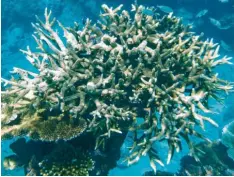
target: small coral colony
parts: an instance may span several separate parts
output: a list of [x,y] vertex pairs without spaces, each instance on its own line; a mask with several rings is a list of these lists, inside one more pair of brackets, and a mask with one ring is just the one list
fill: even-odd
[[[207,115],[212,112],[209,108],[209,99],[222,100],[221,96],[233,89],[232,84],[220,78],[214,70],[218,65],[231,64],[229,56],[220,57],[219,52],[220,46],[211,39],[203,40],[203,35],[197,35],[191,31],[191,26],[182,24],[181,19],[176,17],[171,13],[164,15],[158,13],[156,8],[133,4],[131,12],[122,9],[122,5],[115,8],[108,7],[105,3],[102,7],[103,11],[99,20],[95,23],[88,19],[83,27],[75,22],[74,27],[65,27],[62,23],[51,17],[51,11],[45,10],[45,21],[36,16],[38,22],[31,25],[35,30],[33,37],[38,45],[34,51],[28,46],[26,50],[20,50],[37,70],[36,72],[14,67],[11,80],[2,79],[4,90],[2,91],[1,134],[2,139],[8,139],[18,136],[27,136],[34,141],[51,144],[51,149],[39,158],[32,158],[20,163],[20,157],[16,155],[9,156],[4,161],[4,167],[14,169],[18,165],[27,166],[26,173],[32,175],[90,175],[96,167],[97,162],[92,158],[97,151],[105,153],[107,142],[120,136],[125,137],[127,133],[131,133],[133,141],[126,159],[128,165],[135,164],[142,156],[149,155],[150,165],[156,174],[156,164],[162,165],[169,164],[175,152],[180,152],[182,148],[182,141],[187,143],[191,157],[199,162],[199,154],[193,139],[197,137],[211,143],[203,134],[206,122],[218,127],[217,123]],[[168,143],[168,155],[164,159],[160,159],[154,145],[163,141]],[[86,150],[80,141],[83,136],[89,137],[86,143],[91,145]]]

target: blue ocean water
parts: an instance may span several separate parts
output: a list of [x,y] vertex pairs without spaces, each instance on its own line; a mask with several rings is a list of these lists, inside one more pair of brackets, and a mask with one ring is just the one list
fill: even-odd
[[[100,8],[103,3],[115,7],[122,3],[126,9],[130,9],[133,1],[129,0],[61,0],[2,0],[2,26],[1,41],[2,45],[1,52],[1,74],[3,78],[10,79],[10,72],[13,67],[18,67],[33,71],[34,69],[18,49],[24,49],[28,46],[35,49],[36,45],[32,36],[34,30],[31,25],[31,22],[35,22],[35,15],[43,16],[45,7],[52,10],[54,16],[65,26],[72,26],[74,21],[81,23],[87,18],[96,21],[100,12]],[[199,34],[204,33],[204,38],[213,38],[215,42],[226,44],[221,47],[221,55],[226,55],[234,57],[234,0],[230,0],[227,2],[222,2],[219,0],[138,0],[138,3],[146,6],[155,6],[160,5],[167,6],[173,9],[175,15],[183,18],[184,24],[193,24],[193,31]],[[211,103],[213,110],[219,113],[211,116],[220,126],[216,128],[210,125],[206,125],[206,130],[205,135],[214,141],[219,138],[224,125],[234,120],[234,94],[231,93],[226,97],[224,106],[216,102]],[[138,163],[128,167],[122,166],[120,161],[116,167],[109,171],[109,175],[141,175],[145,172],[151,170],[147,156],[141,159]],[[175,154],[170,164],[163,167],[158,166],[159,170],[171,172],[176,172],[180,167],[179,160],[189,152],[185,147],[182,153]],[[218,68],[219,76],[229,81],[234,81],[234,65],[226,65]],[[1,164],[4,157],[13,154],[9,146],[14,140],[1,141]],[[227,29],[221,29],[211,23],[210,18],[227,20],[228,25],[232,25]],[[18,168],[12,171],[4,169],[2,164],[1,166],[1,175],[24,175],[24,168]],[[159,143],[157,149],[161,149],[160,156],[165,156],[168,150],[167,145],[163,143]],[[197,13],[205,9],[209,10],[206,14],[200,18],[196,17]],[[122,155],[123,157],[128,144],[127,138],[121,148]]]

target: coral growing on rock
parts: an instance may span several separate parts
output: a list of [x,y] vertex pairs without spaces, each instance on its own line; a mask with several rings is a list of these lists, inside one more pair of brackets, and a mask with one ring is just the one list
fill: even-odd
[[[57,172],[55,171],[64,167],[63,174],[72,175],[86,175],[88,174],[92,176],[97,175],[103,176],[108,175],[109,170],[116,166],[116,162],[120,156],[120,147],[124,140],[126,134],[117,134],[109,138],[106,143],[105,149],[99,150],[94,150],[95,145],[95,141],[94,136],[90,133],[86,133],[85,135],[77,137],[69,141],[63,141],[51,142],[28,140],[28,141],[24,138],[20,138],[13,142],[10,146],[10,148],[14,154],[12,154],[4,159],[3,163],[6,170],[12,170],[18,167],[24,168],[25,175],[32,176],[36,176],[41,175],[47,173],[53,173],[57,174],[63,172]],[[72,165],[74,170],[69,172],[69,167],[70,169]]]
[[195,158],[188,156],[184,156],[181,160],[181,168],[178,174],[178,175],[182,176],[184,175],[201,176],[218,176],[222,175],[226,176],[227,175],[231,175],[231,171],[234,170],[234,161],[229,157],[228,156],[228,152],[226,147],[219,141],[210,143],[202,142],[200,143],[195,146],[195,151],[198,157],[198,161],[195,160]]
[[94,163],[91,158],[89,154],[84,152],[80,149],[77,149],[72,146],[68,144],[60,144],[51,153],[44,158],[42,162],[39,163],[39,167],[40,175],[45,176],[85,176],[89,175],[89,171],[93,170]]
[[[51,12],[45,11],[45,23],[37,17],[38,23],[32,24],[36,31],[33,36],[38,46],[38,50],[33,52],[28,46],[27,50],[20,50],[25,54],[27,59],[39,71],[35,73],[18,68],[14,68],[12,72],[16,76],[11,80],[1,79],[7,89],[1,93],[3,99],[2,122],[2,135],[8,137],[26,134],[33,138],[46,141],[67,140],[82,135],[82,132],[92,132],[97,140],[97,148],[115,133],[121,133],[127,130],[133,131],[134,137],[134,143],[130,150],[131,154],[127,159],[129,165],[138,161],[142,155],[149,154],[151,167],[156,171],[155,162],[163,165],[152,145],[157,141],[167,141],[169,148],[167,163],[169,163],[175,151],[179,152],[182,148],[181,139],[186,141],[190,149],[190,153],[194,156],[194,147],[190,137],[194,136],[210,141],[197,131],[197,128],[205,129],[205,121],[217,126],[215,121],[201,113],[211,113],[208,106],[208,99],[213,98],[220,101],[219,93],[227,92],[233,88],[227,81],[220,79],[213,69],[217,66],[223,64],[230,64],[228,57],[219,58],[219,45],[213,43],[213,39],[202,41],[202,35],[196,35],[190,31],[191,26],[184,26],[179,18],[175,17],[170,14],[162,17],[155,13],[155,9],[137,5],[132,5],[133,17],[125,10],[121,10],[122,4],[114,9],[104,4],[102,7],[103,11],[97,24],[93,24],[87,18],[85,26],[81,28],[76,22],[73,28],[66,28],[59,22],[57,23],[64,34],[64,38],[59,37],[59,31],[55,30],[56,22],[55,18],[51,20]],[[138,116],[143,119],[142,123],[138,123]]]

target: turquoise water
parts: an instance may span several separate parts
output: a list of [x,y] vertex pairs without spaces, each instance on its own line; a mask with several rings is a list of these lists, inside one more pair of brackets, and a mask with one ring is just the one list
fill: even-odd
[[[31,25],[31,22],[35,22],[35,15],[43,16],[45,7],[52,10],[53,14],[65,27],[73,25],[74,20],[82,25],[86,18],[96,21],[100,12],[100,8],[103,3],[116,8],[119,4],[123,4],[125,9],[131,9],[131,5],[134,1],[118,0],[38,0],[2,0],[2,29],[1,68],[1,74],[3,78],[10,79],[10,72],[13,67],[23,68],[31,71],[35,70],[18,49],[24,49],[28,46],[35,49],[36,45],[32,36],[34,30]],[[213,38],[215,43],[222,43],[220,51],[220,55],[227,55],[234,58],[234,1],[222,2],[218,0],[138,0],[138,3],[146,6],[156,6],[161,5],[170,7],[174,11],[174,15],[182,18],[184,24],[193,24],[193,30],[198,34],[203,32],[205,38]],[[230,93],[226,97],[224,106],[215,102],[211,102],[212,110],[220,114],[210,115],[220,126],[216,128],[208,124],[206,126],[205,136],[212,140],[216,140],[220,138],[223,126],[234,120],[234,94]],[[142,175],[147,171],[151,170],[148,156],[144,156],[138,163],[128,167],[121,164],[121,158],[115,167],[109,171],[108,175]],[[181,153],[175,154],[170,164],[163,167],[159,166],[156,167],[160,170],[175,173],[180,169],[180,159],[189,152],[186,146]],[[218,68],[219,77],[232,82],[234,81],[234,65],[225,65]],[[1,165],[5,157],[13,153],[9,146],[13,142],[17,139],[1,141],[2,150],[1,157]],[[4,169],[2,164],[1,171],[2,175],[25,175],[23,167],[20,167],[13,170],[8,170]],[[157,143],[157,148],[161,157],[166,156],[168,148],[166,143]],[[210,18],[216,19],[220,19],[227,29],[222,29],[212,24]],[[121,148],[121,157],[124,157],[130,139],[126,138]],[[197,14],[207,8],[207,13],[200,17],[196,17]]]

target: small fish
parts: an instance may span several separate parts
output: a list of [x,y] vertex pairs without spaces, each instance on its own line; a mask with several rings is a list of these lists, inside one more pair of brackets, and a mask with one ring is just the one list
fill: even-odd
[[233,26],[231,25],[228,25],[224,26],[220,26],[219,29],[226,30],[230,28],[231,27]]
[[209,18],[211,23],[218,28],[222,30],[226,30],[230,28],[231,26],[232,28],[232,25],[228,25],[224,26],[221,25],[220,21],[217,20],[213,18]]
[[162,11],[166,13],[170,13],[173,12],[173,9],[167,6],[161,6],[163,5],[159,6],[161,5],[156,6]]
[[143,10],[143,14],[147,15],[152,16],[154,15],[154,11],[156,11],[152,8],[144,8]]
[[219,2],[224,3],[228,3],[230,1],[228,0],[219,0]]
[[200,18],[208,13],[208,10],[206,9],[199,11],[196,16],[196,18]]
[[209,18],[211,23],[215,26],[219,28],[221,27],[221,23],[217,20],[213,18]]
[[221,39],[221,43],[220,44],[223,49],[227,51],[232,51],[232,48],[222,40]]

